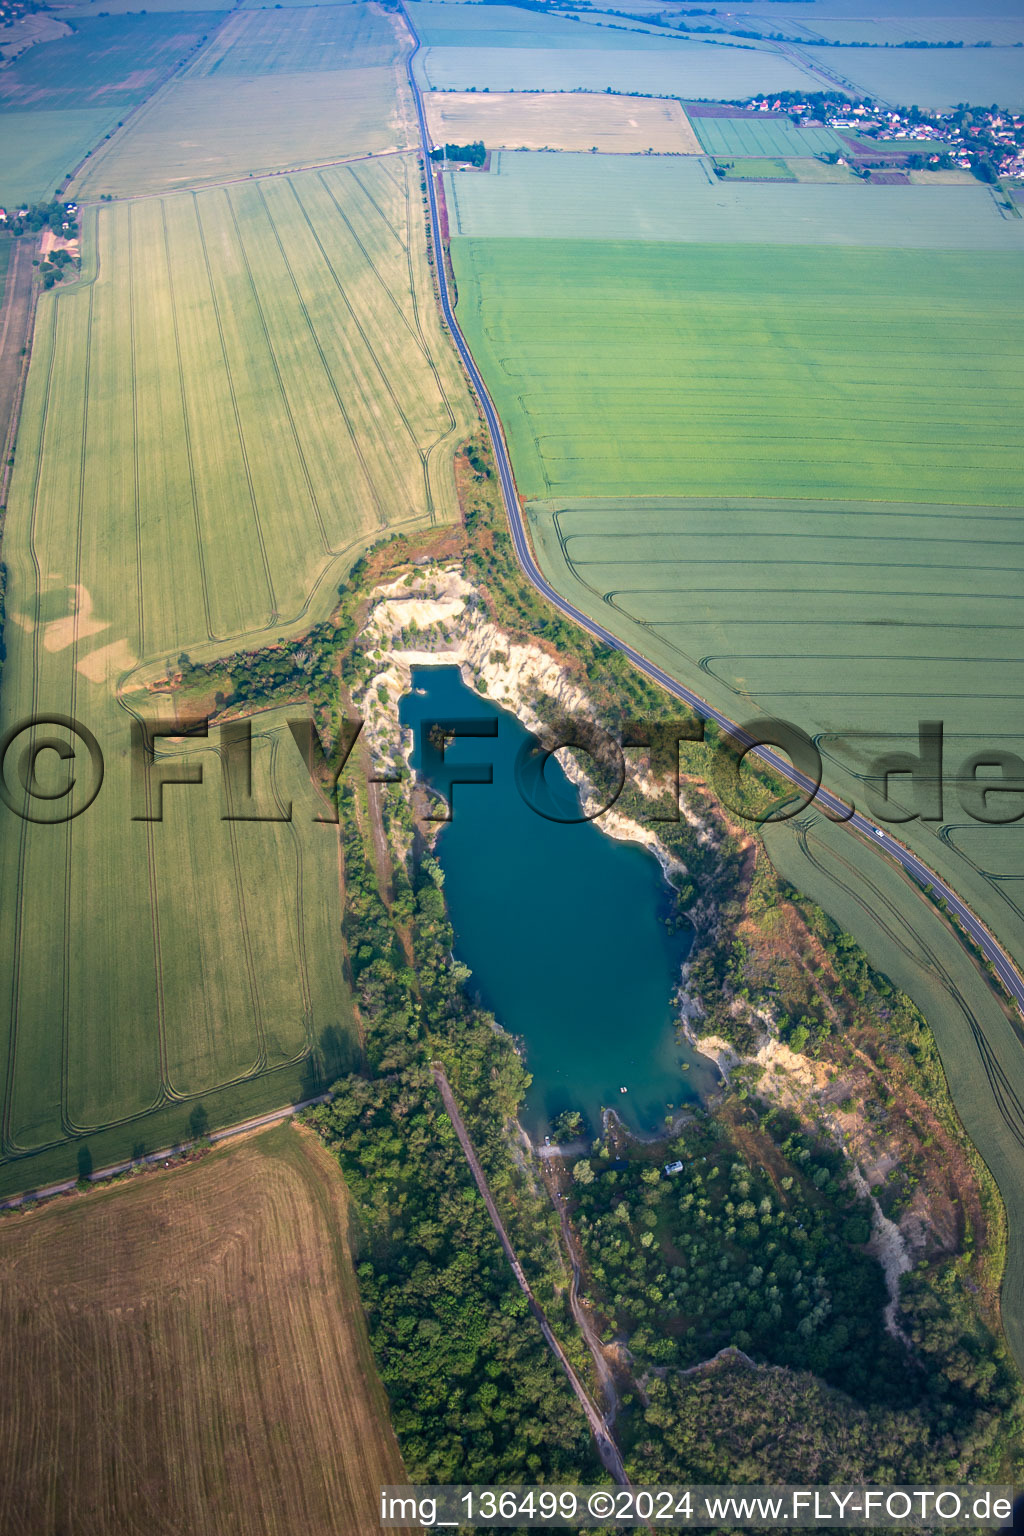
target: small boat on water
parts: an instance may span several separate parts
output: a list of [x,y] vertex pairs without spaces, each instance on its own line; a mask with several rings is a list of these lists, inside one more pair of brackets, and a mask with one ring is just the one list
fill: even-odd
[[620,1089],[620,1093],[624,1094],[628,1091],[626,1087],[621,1085]]

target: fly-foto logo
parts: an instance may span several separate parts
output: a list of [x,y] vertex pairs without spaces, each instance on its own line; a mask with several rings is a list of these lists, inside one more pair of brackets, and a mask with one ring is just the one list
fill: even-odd
[[[647,821],[679,820],[680,743],[705,741],[705,723],[699,719],[624,722],[616,737],[582,716],[527,737],[515,760],[515,783],[524,801],[543,818],[562,824],[597,819],[615,806],[627,780],[626,750],[644,751],[648,777],[662,789],[662,800],[646,816]],[[1024,758],[1002,748],[976,749],[950,773],[942,722],[919,722],[913,751],[906,746],[877,753],[858,771],[869,815],[883,824],[944,820],[952,793],[965,816],[985,825],[1008,825],[1024,818]],[[162,823],[168,790],[203,785],[218,776],[223,821],[277,822],[293,820],[294,805],[254,793],[252,720],[225,721],[211,729],[208,719],[185,725],[137,717],[130,722],[127,745],[130,767],[129,816],[132,821]],[[83,814],[103,791],[106,771],[103,751],[95,733],[69,715],[53,713],[33,716],[10,727],[0,739],[0,804],[20,819],[39,824],[64,824]],[[792,819],[815,801],[822,785],[822,756],[814,740],[798,727],[778,719],[760,719],[718,734],[709,747],[707,773],[721,802],[737,818],[755,821]],[[444,799],[430,820],[451,820],[456,784],[493,784],[493,761],[466,761],[446,756],[454,743],[498,737],[498,717],[422,720],[418,726],[421,775]],[[286,727],[318,793],[312,820],[337,824],[336,789],[365,723],[359,718],[341,718],[337,740],[326,749],[311,715],[288,719]],[[784,795],[769,809],[750,810],[742,779],[751,754],[761,755],[760,769],[779,767],[789,779]],[[554,794],[545,770],[560,750],[569,748],[587,772],[590,789],[584,801]],[[211,746],[218,766],[212,766],[196,743]],[[835,756],[843,740],[834,734],[830,738]],[[399,775],[385,774],[373,781],[393,782]],[[858,733],[858,754],[863,762],[863,733]]]

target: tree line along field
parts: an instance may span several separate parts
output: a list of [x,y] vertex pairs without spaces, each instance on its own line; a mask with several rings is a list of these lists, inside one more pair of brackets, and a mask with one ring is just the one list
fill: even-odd
[[366,4],[331,7],[241,11],[226,16],[185,73],[174,77],[145,104],[126,130],[112,136],[89,160],[71,189],[77,197],[128,196],[196,186],[408,148],[416,140],[402,51],[409,40],[398,19]]
[[[874,246],[882,248],[1024,252],[1024,223],[1002,207],[1002,198],[976,182],[967,186],[870,186],[848,178],[847,183],[767,187],[754,184],[723,185],[697,156],[648,156],[630,161],[587,154],[540,155],[502,151],[492,158],[489,175],[450,175],[449,214],[452,234],[488,239],[509,236],[547,240],[633,240],[755,246]],[[794,166],[818,162],[797,159]]]
[[307,773],[280,713],[256,717],[253,768],[256,793],[271,814],[293,801],[293,821],[223,822],[217,739],[160,750],[203,762],[204,784],[168,790],[164,823],[134,822],[128,744],[132,717],[169,712],[144,684],[171,669],[181,650],[200,660],[295,634],[330,611],[337,582],[364,546],[387,529],[424,526],[456,515],[452,449],[468,433],[469,401],[432,305],[415,163],[401,160],[88,211],[84,242],[96,265],[77,288],[42,296],[4,538],[8,581],[0,732],[38,710],[72,715],[98,736],[108,767],[102,793],[88,812],[63,828],[28,826],[4,810],[0,850],[2,1020],[4,1189],[22,1188],[74,1167],[75,1141],[87,1136],[96,1167],[144,1143],[151,1149],[186,1136],[197,1104],[215,1121],[288,1099],[310,1083],[308,1052],[327,1039],[356,1040],[339,952],[336,832],[320,824]]
[[424,0],[409,0],[408,14],[424,47],[470,47],[532,49],[669,51],[690,46],[684,38],[658,29],[653,31],[620,18],[608,18],[619,23],[614,29],[559,15],[547,14],[509,5],[476,6]]
[[0,1350],[6,1386],[0,1406],[0,1484],[20,1493],[6,1502],[3,1528],[13,1536],[70,1528],[89,1536],[123,1529],[280,1536],[300,1528],[318,1536],[361,1536],[378,1520],[377,1488],[406,1481],[372,1354],[349,1251],[348,1200],[338,1166],[310,1134],[286,1125],[209,1154],[200,1162],[8,1218],[0,1226]]
[[330,7],[290,8],[286,17],[276,10],[237,10],[227,17],[186,72],[186,78],[253,76],[281,73],[336,71],[354,67],[364,68],[392,64],[400,54],[400,31],[394,16],[368,4],[349,4]]

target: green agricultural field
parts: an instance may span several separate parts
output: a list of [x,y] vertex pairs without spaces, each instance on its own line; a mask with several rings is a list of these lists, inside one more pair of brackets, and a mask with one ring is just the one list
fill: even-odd
[[[841,44],[862,43],[893,48],[910,41],[943,44],[950,41],[968,45],[986,42],[996,46],[1011,46],[1024,39],[1024,22],[1020,17],[965,14],[967,7],[959,2],[955,8],[962,14],[951,15],[936,14],[933,6],[925,5],[926,14],[917,17],[911,16],[855,19],[822,15],[811,16],[802,24],[793,25],[793,12],[783,19],[763,13],[750,22],[751,26],[763,26],[767,32],[783,30],[790,35],[819,37],[827,41]],[[784,20],[791,24],[782,26]]]
[[841,152],[844,147],[837,135],[827,128],[796,128],[789,118],[728,118],[694,116],[693,125],[704,150],[715,157],[796,157],[811,156],[832,151]]
[[35,202],[47,201],[80,159],[118,124],[118,108],[95,107],[90,109],[46,111],[0,111],[0,136],[3,142],[4,155],[0,170],[0,203],[9,204],[19,199]]
[[[786,162],[796,179],[802,183],[823,184],[853,184],[858,182],[858,178],[848,164],[840,165],[832,165],[816,159],[795,158]],[[950,184],[970,185],[975,179],[969,176],[965,178],[959,178]],[[931,185],[941,184],[937,181]]]
[[168,68],[186,57],[200,39],[224,18],[217,12],[188,12],[80,20],[73,34],[29,49],[0,73],[0,108],[7,110],[44,110],[48,115],[57,110],[104,109],[108,114],[130,107],[144,98]]
[[688,41],[649,49],[627,45],[641,34],[610,34],[621,43],[619,48],[497,47],[490,46],[430,47],[417,57],[418,76],[426,89],[557,90],[609,91],[708,100],[743,98],[761,90],[820,90],[819,77],[765,46],[742,49]]
[[253,76],[310,71],[336,71],[355,66],[362,68],[391,64],[399,55],[399,39],[394,18],[365,4],[290,9],[286,14],[276,10],[236,11],[223,24],[187,71],[186,78]]
[[470,402],[432,306],[415,163],[399,160],[88,211],[84,233],[93,268],[75,288],[42,296],[4,539],[8,579],[0,734],[35,712],[71,714],[97,736],[107,765],[97,802],[66,827],[30,826],[0,807],[0,974],[4,979],[0,1056],[5,1061],[0,1189],[23,1187],[74,1167],[75,1139],[87,1136],[96,1166],[142,1142],[151,1147],[186,1135],[197,1105],[215,1122],[290,1097],[317,1082],[307,1052],[321,1048],[336,1070],[355,1049],[350,1003],[340,968],[337,846],[280,710],[256,717],[252,781],[262,811],[292,820],[224,822],[219,738],[158,747],[204,781],[167,790],[164,822],[134,821],[128,733],[134,716],[168,717],[168,701],[147,691],[184,650],[197,660],[294,635],[329,611],[338,582],[362,548],[387,528],[424,526],[456,515],[451,450],[469,432]]
[[930,110],[946,110],[961,102],[988,104],[995,102],[1016,112],[1024,108],[1024,72],[1020,50],[1012,47],[945,49],[853,49],[814,47],[806,50],[809,59],[853,83],[869,96],[894,103],[918,105]]
[[[1019,1018],[1012,1018],[947,924],[911,882],[863,843],[811,810],[793,822],[766,829],[766,843],[772,862],[784,878],[834,916],[844,930],[856,936],[874,966],[915,999],[933,1030],[959,1117],[998,1185],[1007,1212],[1008,1242],[1000,1310],[1009,1345],[1018,1362],[1024,1361],[1024,1053]],[[941,845],[932,840],[932,857]]]
[[[528,498],[643,495],[920,499],[984,505],[1015,502],[1020,493],[1021,460],[1015,424],[1024,405],[1019,359],[1024,346],[1023,255],[801,247],[668,245],[662,243],[452,239],[460,320],[501,413],[521,490]],[[814,194],[847,189],[753,187],[721,191]]]
[[93,1532],[187,1532],[191,1536],[287,1536],[300,1523],[305,1536],[364,1536],[379,1517],[377,1487],[406,1481],[370,1344],[353,1268],[348,1195],[337,1164],[310,1133],[285,1125],[219,1148],[195,1164],[157,1172],[5,1220],[0,1231],[0,1355],[7,1387],[0,1405],[0,1481],[20,1490],[17,1517],[4,1516],[9,1533],[66,1530],[62,1511],[75,1510],[77,1529]]
[[242,179],[251,172],[264,173],[318,165],[407,147],[413,141],[411,106],[398,63],[391,66],[247,77],[174,80],[164,87],[130,124],[130,131],[117,135],[92,158],[71,188],[76,196],[93,198],[105,193],[120,197]]
[[616,27],[587,25],[569,18],[503,5],[469,6],[426,0],[409,0],[409,16],[424,46],[550,49],[670,50],[689,46],[684,39],[669,33],[631,26],[621,18],[607,18],[618,23]]
[[476,238],[519,237],[593,241],[622,239],[706,243],[865,246],[1024,252],[1024,221],[1006,215],[989,189],[980,185],[932,187],[849,185],[722,185],[699,158],[651,157],[633,161],[585,154],[538,155],[503,151],[493,158],[489,175],[449,175],[449,209],[452,233]]

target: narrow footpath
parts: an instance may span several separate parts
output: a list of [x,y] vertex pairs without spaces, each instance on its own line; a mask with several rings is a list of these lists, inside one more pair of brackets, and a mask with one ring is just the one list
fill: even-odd
[[618,1447],[609,1426],[592,1401],[554,1334],[540,1305],[536,1300],[510,1241],[481,1166],[472,1145],[455,1098],[442,1066],[436,1062],[432,1067],[434,1078],[461,1145],[468,1164],[511,1268],[549,1347],[563,1370],[589,1422],[603,1464],[619,1486],[628,1486],[629,1482]]

